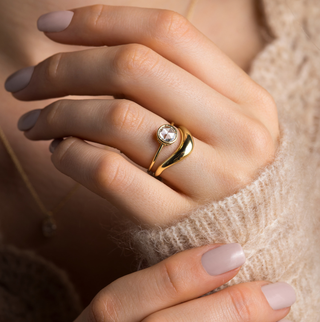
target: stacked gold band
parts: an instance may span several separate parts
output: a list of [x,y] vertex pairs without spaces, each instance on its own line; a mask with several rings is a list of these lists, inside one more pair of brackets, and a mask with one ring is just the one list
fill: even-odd
[[154,156],[150,166],[149,165],[148,173],[155,177],[159,177],[164,170],[181,161],[189,155],[190,155],[194,147],[194,143],[193,138],[190,132],[183,126],[177,127],[181,134],[181,140],[180,144],[173,154],[162,163],[153,174],[151,170],[160,152],[165,145],[170,145],[176,141],[177,137],[177,129],[173,122],[170,124],[165,124],[159,127],[157,133],[157,139],[160,145]]

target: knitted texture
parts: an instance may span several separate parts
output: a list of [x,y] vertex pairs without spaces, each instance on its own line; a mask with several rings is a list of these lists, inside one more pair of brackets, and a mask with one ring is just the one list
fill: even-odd
[[[250,74],[252,78],[271,93],[277,103],[281,130],[280,145],[273,163],[261,170],[253,182],[235,194],[220,201],[210,202],[182,216],[168,227],[146,230],[131,224],[129,231],[132,237],[131,241],[139,254],[140,262],[152,265],[173,254],[190,248],[212,243],[240,243],[243,247],[247,260],[236,277],[213,292],[238,283],[259,280],[267,280],[271,282],[284,281],[293,286],[297,294],[297,300],[287,318],[294,322],[320,322],[318,306],[320,302],[320,213],[320,49],[320,0],[264,0],[267,22],[276,39],[266,46],[253,62]],[[78,298],[65,273],[50,263],[30,252],[2,246],[0,250],[0,321],[16,322],[41,321],[72,321],[81,310]]]
[[18,250],[13,246],[0,246],[0,321],[11,322],[71,322],[80,314],[82,309],[80,304],[80,300],[65,272],[49,262],[43,259],[31,251]]
[[260,171],[258,177],[249,185],[237,193],[220,201],[211,202],[189,213],[181,215],[180,219],[169,226],[146,230],[136,226],[129,229],[134,247],[139,250],[140,263],[154,264],[178,252],[194,247],[212,243],[240,243],[243,247],[247,260],[236,277],[213,292],[238,283],[260,280],[266,280],[272,282],[284,281],[293,286],[297,294],[297,300],[287,318],[294,322],[320,321],[318,306],[320,302],[320,240],[319,236],[320,176],[320,135],[319,131],[320,95],[320,6],[319,0],[273,0],[265,0],[264,4],[269,27],[276,37],[258,56],[253,63],[250,74],[252,78],[271,93],[275,100],[278,108],[281,131],[280,145],[273,163]]

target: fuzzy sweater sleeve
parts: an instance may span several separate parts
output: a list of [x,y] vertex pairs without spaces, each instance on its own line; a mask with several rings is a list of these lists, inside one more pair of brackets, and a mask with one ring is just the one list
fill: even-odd
[[176,253],[190,248],[212,243],[241,243],[247,259],[236,277],[213,292],[238,283],[260,280],[266,280],[272,282],[285,281],[296,289],[297,300],[287,318],[294,322],[319,321],[318,306],[320,302],[320,224],[320,128],[319,124],[320,114],[320,51],[315,44],[320,43],[320,2],[313,0],[292,1],[290,7],[287,0],[266,0],[264,3],[268,21],[275,38],[259,55],[252,64],[251,77],[270,92],[277,103],[281,132],[280,145],[273,163],[261,170],[257,178],[237,193],[222,200],[210,202],[189,213],[181,215],[179,220],[166,227],[159,227],[147,230],[137,226],[131,226],[128,231],[131,237],[132,247],[137,250],[141,267],[152,265]]
[[218,291],[226,287],[245,282],[264,280],[272,282],[286,282],[293,286],[297,295],[297,300],[287,318],[295,322],[317,321],[318,303],[320,303],[320,274],[319,270],[320,264],[319,219],[315,216],[309,203],[313,203],[311,187],[312,177],[306,170],[308,162],[299,148],[303,143],[299,136],[297,131],[282,123],[280,147],[273,163],[261,171],[260,175],[249,185],[237,193],[220,201],[211,202],[181,216],[180,220],[167,227],[159,227],[155,229],[145,229],[135,226],[129,229],[133,246],[137,250],[140,261],[140,267],[150,266],[178,252],[191,248],[212,243],[240,243],[244,249],[246,260],[239,273],[230,281],[208,294]]

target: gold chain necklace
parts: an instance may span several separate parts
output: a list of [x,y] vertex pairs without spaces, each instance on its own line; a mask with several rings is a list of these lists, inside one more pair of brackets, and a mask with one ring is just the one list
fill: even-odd
[[58,212],[72,196],[76,191],[79,187],[81,185],[77,183],[59,203],[51,210],[47,210],[40,198],[29,179],[20,162],[12,148],[2,129],[0,128],[0,137],[8,153],[12,160],[20,175],[31,195],[37,204],[40,210],[45,216],[42,223],[42,232],[45,237],[50,237],[54,235],[57,228],[56,222],[53,217],[54,213]]
[[[29,179],[20,162],[17,156],[13,150],[0,125],[0,138],[2,141],[17,170],[21,177],[25,185],[28,190],[41,211],[45,217],[42,222],[42,232],[45,237],[51,237],[55,234],[57,227],[56,222],[54,218],[54,214],[61,210],[62,208],[73,195],[81,185],[78,183],[66,194],[52,210],[47,210],[33,186]],[[196,3],[200,0],[191,0],[187,10],[186,17],[189,21],[193,14]]]

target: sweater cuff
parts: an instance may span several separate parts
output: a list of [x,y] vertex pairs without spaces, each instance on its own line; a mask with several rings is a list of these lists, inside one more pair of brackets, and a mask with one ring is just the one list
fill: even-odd
[[273,226],[279,224],[285,215],[284,208],[288,206],[295,197],[293,192],[297,189],[294,185],[297,179],[297,161],[294,153],[296,144],[291,138],[295,137],[288,128],[280,126],[280,144],[274,160],[271,164],[261,170],[254,182],[250,184],[235,194],[220,201],[211,202],[199,207],[188,213],[182,215],[179,220],[168,227],[158,227],[154,229],[143,229],[137,226],[131,227],[128,232],[131,236],[131,247],[138,252],[139,267],[142,268],[153,265],[166,258],[178,252],[191,248],[213,243],[239,243],[246,246],[248,258],[250,249],[257,249],[257,238],[261,244],[268,241],[263,236],[271,237]]
[[81,313],[82,309],[79,297],[65,272],[60,269],[50,262],[42,258],[30,250],[20,250],[11,245],[1,245],[0,250],[0,321],[13,321],[34,322],[53,321],[68,322],[72,321]]

